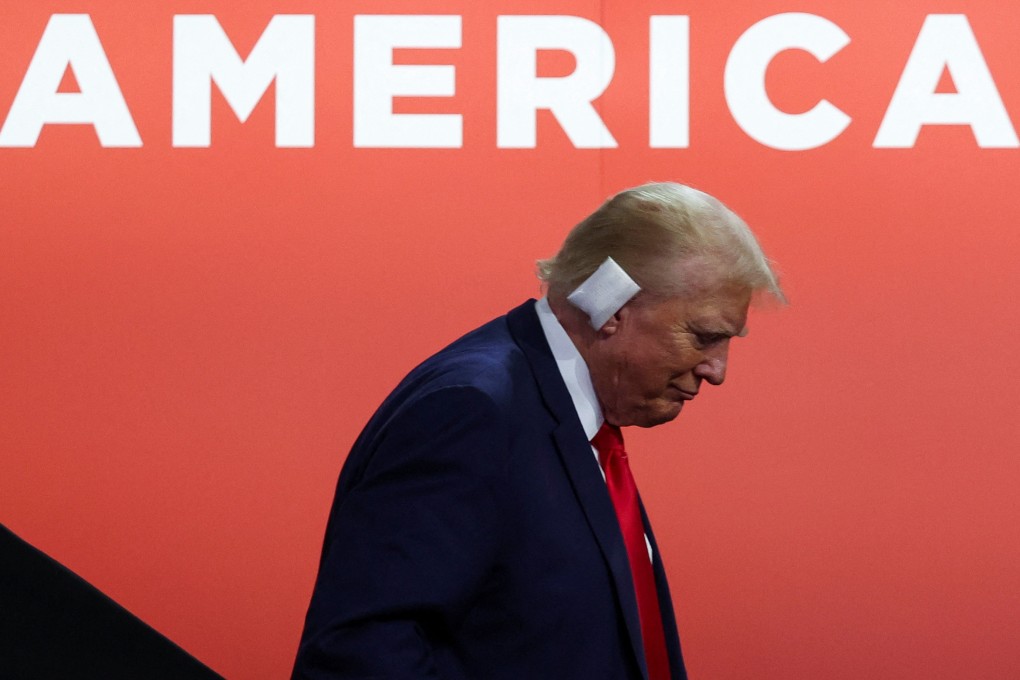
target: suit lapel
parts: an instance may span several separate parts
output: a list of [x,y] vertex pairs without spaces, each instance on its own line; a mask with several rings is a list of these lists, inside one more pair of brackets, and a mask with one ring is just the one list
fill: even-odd
[[644,677],[647,678],[636,598],[626,550],[613,506],[593,454],[538,320],[532,300],[511,311],[507,317],[511,333],[527,357],[547,407],[559,423],[552,435],[578,501],[581,506],[609,569],[628,632],[633,652]]

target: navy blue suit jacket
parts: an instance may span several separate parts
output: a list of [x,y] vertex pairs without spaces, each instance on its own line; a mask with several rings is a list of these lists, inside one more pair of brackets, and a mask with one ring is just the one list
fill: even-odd
[[[637,607],[625,547],[605,484],[538,321],[532,300],[453,343],[412,371],[378,409],[354,445],[342,471],[328,524],[320,567],[294,669],[294,678],[428,678],[490,680],[646,679]],[[673,680],[686,679],[666,578],[649,529]]]

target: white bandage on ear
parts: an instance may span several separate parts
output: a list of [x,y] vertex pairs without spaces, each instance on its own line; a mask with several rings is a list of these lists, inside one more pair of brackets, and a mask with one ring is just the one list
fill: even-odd
[[586,312],[594,329],[598,330],[641,289],[631,278],[611,257],[607,258],[592,275],[578,286],[567,298],[569,302]]

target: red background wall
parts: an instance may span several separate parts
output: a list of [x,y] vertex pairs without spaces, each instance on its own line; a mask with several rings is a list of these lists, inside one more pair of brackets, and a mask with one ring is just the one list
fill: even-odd
[[[967,126],[926,126],[912,149],[875,149],[871,143],[926,14],[966,13],[1013,121],[1020,111],[1016,7],[985,1],[823,2],[457,2],[442,0],[391,2],[126,2],[6,2],[0,10],[0,117],[8,110],[51,13],[90,13],[145,145],[137,149],[102,149],[89,125],[47,125],[35,147],[0,151],[0,521],[74,570],[229,678],[279,678],[289,672],[314,574],[328,507],[343,455],[378,402],[412,365],[453,338],[537,292],[533,260],[553,253],[566,231],[610,193],[650,179],[682,180],[719,196],[749,222],[781,269],[792,306],[752,314],[750,337],[736,344],[726,387],[709,390],[672,425],[632,434],[636,471],[669,568],[690,673],[704,680],[757,678],[1008,679],[1020,677],[1020,517],[1018,305],[1018,149],[980,149]],[[266,95],[244,125],[214,93],[212,147],[182,150],[171,146],[172,17],[189,13],[214,13],[242,56],[276,13],[316,15],[316,137],[313,149],[275,149],[273,97]],[[614,40],[618,69],[598,107],[619,148],[576,150],[551,115],[540,113],[537,149],[497,149],[495,129],[495,18],[498,14],[573,14],[599,22]],[[352,16],[389,13],[461,14],[463,48],[405,55],[409,62],[456,65],[456,96],[401,103],[409,111],[464,114],[463,149],[355,149],[352,142]],[[798,113],[825,96],[854,119],[846,132],[824,147],[798,152],[771,150],[748,137],[732,120],[723,97],[723,69],[732,44],[752,23],[784,11],[812,11],[840,25],[853,41],[825,65],[798,51],[781,54],[769,71],[770,94],[779,107]],[[648,148],[648,15],[685,14],[691,17],[691,142],[688,149]],[[552,55],[541,67],[561,76],[573,65]]]

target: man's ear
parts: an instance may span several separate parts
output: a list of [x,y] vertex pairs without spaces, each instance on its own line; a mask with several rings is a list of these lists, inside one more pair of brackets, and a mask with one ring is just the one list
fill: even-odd
[[601,337],[609,337],[615,334],[619,329],[621,321],[621,313],[626,306],[625,306],[612,315],[598,331],[598,335]]

